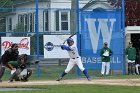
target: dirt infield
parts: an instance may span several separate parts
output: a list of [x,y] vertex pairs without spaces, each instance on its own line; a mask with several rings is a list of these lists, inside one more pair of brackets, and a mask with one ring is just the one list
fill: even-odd
[[130,86],[140,86],[140,79],[94,79],[90,81],[88,81],[84,79],[76,79],[74,80],[69,80],[55,81],[56,80],[52,81],[36,81],[22,82],[15,82],[9,83],[5,81],[0,83],[0,87],[5,87],[20,86],[35,85],[53,85],[68,84],[90,84],[105,85],[115,85]]

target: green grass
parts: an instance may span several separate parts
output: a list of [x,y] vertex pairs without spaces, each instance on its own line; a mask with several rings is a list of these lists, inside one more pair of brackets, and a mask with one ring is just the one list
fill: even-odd
[[[37,73],[36,68],[33,68],[33,73],[31,77],[30,76],[30,80],[56,80],[64,70],[66,67],[67,66],[43,66],[45,67],[40,67],[40,77],[37,76],[36,71]],[[128,75],[114,74],[115,75],[106,76],[102,78],[109,79],[123,79],[130,78],[128,79],[133,78],[140,78],[140,75]],[[63,78],[66,79],[74,79],[78,78],[77,73],[77,68],[75,67]],[[88,70],[89,75],[94,78],[96,79],[98,75],[99,76],[100,74],[100,70]],[[4,75],[5,76],[1,79],[7,82],[10,76],[10,72],[7,68]],[[85,77],[82,72],[81,73],[81,77]]]
[[[20,91],[16,91],[18,93],[139,93],[140,91],[140,87],[132,86],[117,86],[101,85],[49,85],[49,86],[48,85],[44,86],[29,86],[27,87],[34,88],[39,88],[43,90],[30,90]],[[5,91],[0,91],[0,93],[15,93],[15,91],[7,91],[3,92]]]
[[[140,87],[132,86],[117,86],[101,85],[80,85],[76,84],[78,85],[45,85],[39,86],[41,85],[33,86],[25,86],[29,88],[41,89],[43,90],[30,90],[20,91],[16,91],[18,93],[139,93],[140,91]],[[57,77],[63,72],[66,67],[67,66],[47,66],[45,67],[41,67],[40,72],[40,78],[38,78],[36,72],[36,68],[33,69],[33,73],[31,77],[30,76],[30,80],[56,80]],[[104,77],[101,78],[110,79],[129,79],[140,78],[140,75],[114,75],[116,74]],[[77,74],[76,72],[77,68],[75,66],[72,71],[63,78],[66,79],[75,79],[77,78]],[[99,70],[96,71],[94,70],[88,70],[89,74],[89,75],[93,77],[93,79],[98,79],[94,77],[101,75]],[[8,81],[9,75],[10,77],[10,71],[8,70],[7,69],[3,78],[3,80]],[[0,91],[0,93],[15,93],[15,91],[4,91]],[[82,76],[80,77],[84,77],[85,76],[81,73]],[[17,86],[12,86],[15,87],[19,87]],[[24,88],[26,87],[24,86],[23,86]]]
[[[30,80],[55,80],[59,77],[66,67],[67,66],[45,66],[47,67],[43,66],[45,67],[40,67],[40,77],[37,76],[37,71],[36,70],[38,69],[34,68],[32,69],[33,71],[32,76],[31,74]],[[71,70],[73,71],[68,72],[70,73],[66,75],[65,79],[73,79],[77,78],[76,67],[75,67]],[[2,80],[7,81],[8,81],[8,80],[10,76],[10,71],[11,70],[7,69],[6,70],[2,79]]]

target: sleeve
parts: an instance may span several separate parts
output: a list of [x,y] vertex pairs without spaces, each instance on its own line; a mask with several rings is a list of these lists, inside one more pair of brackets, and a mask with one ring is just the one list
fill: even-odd
[[1,62],[4,63],[9,61],[8,56],[9,58],[10,54],[8,50],[7,49],[3,55],[2,54]]
[[8,64],[10,64],[15,67],[19,66],[18,65],[18,62],[16,61],[9,61]]
[[62,45],[61,48],[63,50],[72,51],[71,47],[64,45]]

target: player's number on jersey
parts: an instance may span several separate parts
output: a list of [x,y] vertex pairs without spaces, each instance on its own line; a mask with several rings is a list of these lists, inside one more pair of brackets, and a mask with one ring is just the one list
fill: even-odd
[[72,54],[75,54],[74,50],[73,52],[72,50]]

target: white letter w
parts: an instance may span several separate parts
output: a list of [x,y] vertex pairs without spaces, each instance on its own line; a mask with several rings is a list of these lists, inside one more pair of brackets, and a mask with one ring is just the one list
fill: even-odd
[[[88,18],[90,19],[86,19],[87,23],[90,36],[92,46],[93,50],[93,53],[96,53],[97,51],[98,44],[99,40],[100,32],[102,32],[103,42],[107,42],[108,44],[108,48],[110,46],[110,42],[112,34],[114,22],[117,20],[115,19],[99,19],[97,20],[99,23],[97,26],[99,27],[96,27],[95,22],[96,22],[96,19],[94,19]],[[96,28],[97,28],[99,29],[97,30]]]

